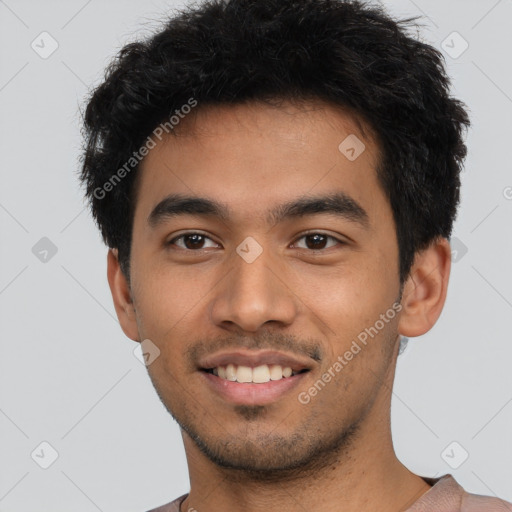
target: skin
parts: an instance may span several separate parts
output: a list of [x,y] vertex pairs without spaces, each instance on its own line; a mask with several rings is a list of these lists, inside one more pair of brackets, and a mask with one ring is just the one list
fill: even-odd
[[[134,341],[151,340],[161,352],[147,370],[163,403],[180,425],[189,467],[191,490],[180,510],[214,511],[218,510],[271,511],[403,511],[431,487],[401,464],[393,450],[390,426],[390,402],[400,335],[411,337],[426,333],[438,319],[445,301],[450,268],[450,249],[447,239],[440,238],[418,254],[402,291],[401,310],[308,404],[299,403],[298,392],[308,390],[350,347],[355,338],[390,309],[400,295],[398,247],[391,207],[377,180],[378,144],[368,129],[348,113],[326,103],[312,101],[300,106],[285,102],[280,108],[257,103],[233,106],[199,107],[179,124],[177,135],[167,136],[143,160],[138,178],[132,240],[130,285],[119,267],[116,249],[108,252],[108,277],[118,318],[126,335]],[[226,401],[208,387],[193,355],[234,347],[282,349],[302,357],[313,352],[318,356],[296,390],[267,405],[238,406]],[[363,207],[368,216],[368,226],[331,214],[320,213],[269,224],[265,214],[276,205],[308,195],[322,195],[342,191]],[[183,215],[169,218],[152,228],[147,221],[152,209],[167,195],[177,193],[204,197],[225,203],[232,214],[225,220],[202,215]],[[349,134],[356,134],[367,148],[352,162],[337,148]],[[235,250],[250,235],[264,250],[250,265]],[[183,239],[169,243],[186,232],[199,232],[207,237],[199,249]],[[311,249],[303,233],[322,233],[336,239],[321,239],[325,248]]]

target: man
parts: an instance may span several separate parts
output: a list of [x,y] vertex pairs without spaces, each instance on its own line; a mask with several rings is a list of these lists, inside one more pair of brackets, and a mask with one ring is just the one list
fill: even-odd
[[459,174],[466,151],[461,135],[470,122],[462,104],[449,96],[449,84],[439,52],[407,35],[405,23],[396,23],[379,8],[342,0],[215,0],[183,11],[150,40],[125,46],[88,103],[85,118],[86,144],[82,174],[95,218],[108,245],[108,278],[120,324],[128,337],[143,344],[149,375],[163,404],[181,426],[192,490],[156,511],[340,511],[511,511],[512,506],[501,500],[467,495],[450,475],[434,480],[415,475],[400,463],[393,450],[390,426],[391,391],[401,337],[421,336],[432,328],[444,307],[450,270],[450,236],[459,198]]

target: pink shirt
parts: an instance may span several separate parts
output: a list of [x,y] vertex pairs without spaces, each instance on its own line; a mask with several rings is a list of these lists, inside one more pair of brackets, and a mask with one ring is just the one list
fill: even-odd
[[[451,475],[446,475],[436,480],[426,479],[433,487],[424,494],[410,507],[404,512],[512,512],[512,504],[496,498],[482,496],[466,493]],[[188,494],[184,494],[172,502],[154,509],[148,512],[180,512],[179,507],[180,503],[186,498]]]

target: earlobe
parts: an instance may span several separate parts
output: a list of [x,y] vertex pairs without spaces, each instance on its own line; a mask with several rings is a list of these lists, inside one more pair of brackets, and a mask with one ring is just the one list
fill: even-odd
[[131,291],[126,278],[121,269],[118,259],[117,249],[109,249],[107,257],[107,274],[109,286],[111,291],[115,309],[120,325],[127,337],[135,341],[140,341],[136,319],[136,314],[131,295]]
[[446,298],[448,284],[451,265],[451,251],[448,239],[441,237],[431,243],[429,247],[422,251],[417,253],[410,273],[404,287],[401,303],[403,307],[399,323],[399,333],[407,337],[419,336],[429,331],[437,321],[442,311]]

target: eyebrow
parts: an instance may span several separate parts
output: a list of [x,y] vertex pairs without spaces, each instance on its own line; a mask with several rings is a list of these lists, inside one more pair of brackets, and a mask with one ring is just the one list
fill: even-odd
[[[267,213],[267,224],[273,225],[289,219],[319,214],[333,214],[344,219],[358,224],[367,229],[369,228],[369,216],[360,204],[343,192],[337,192],[332,194],[319,196],[307,196],[278,205]],[[230,210],[227,205],[208,198],[178,194],[171,194],[157,204],[148,217],[148,224],[154,228],[171,218],[184,215],[197,215],[217,218],[228,223],[230,219]]]

